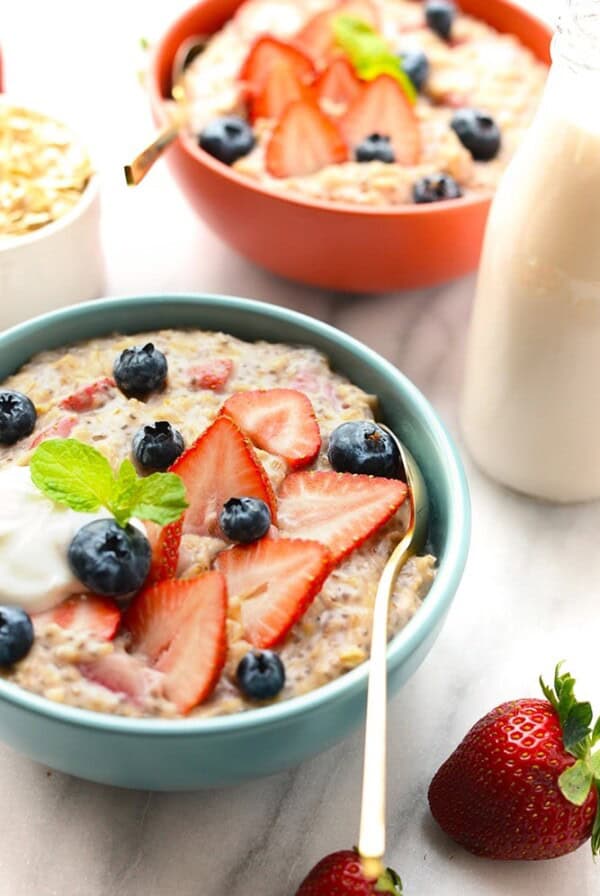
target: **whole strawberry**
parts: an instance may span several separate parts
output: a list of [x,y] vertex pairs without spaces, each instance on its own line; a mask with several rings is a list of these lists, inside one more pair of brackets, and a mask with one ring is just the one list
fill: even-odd
[[363,873],[359,856],[356,851],[346,850],[331,854],[319,862],[300,886],[296,896],[372,896],[376,894],[386,893],[402,896],[402,887],[401,880],[395,872],[388,868],[378,879],[367,879]]
[[553,691],[540,679],[546,699],[525,699],[503,704],[479,721],[436,774],[429,789],[429,801],[433,817],[450,837],[476,855],[503,860],[536,860],[554,858],[575,850],[591,837],[594,856],[600,849],[600,750],[592,754],[592,749],[600,740],[600,718],[592,731],[592,710],[589,703],[578,703],[574,695],[575,680],[568,674],[560,674],[560,664],[556,669]]

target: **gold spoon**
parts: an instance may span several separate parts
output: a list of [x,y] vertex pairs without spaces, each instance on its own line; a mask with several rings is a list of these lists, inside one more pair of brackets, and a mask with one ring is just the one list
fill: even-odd
[[200,36],[190,36],[179,47],[173,61],[171,81],[172,85],[171,95],[176,104],[171,113],[171,120],[141,152],[128,164],[124,166],[125,179],[128,185],[133,186],[139,184],[154,164],[163,153],[174,141],[180,132],[187,119],[187,111],[185,90],[179,81],[187,65],[205,48],[207,39]]
[[392,436],[398,448],[406,476],[411,514],[407,531],[388,559],[379,582],[374,605],[369,672],[361,812],[358,849],[365,877],[377,879],[385,872],[383,861],[386,844],[386,769],[388,608],[398,572],[410,557],[424,547],[426,537],[429,507],[426,485],[414,458],[391,430],[382,424],[378,424]]

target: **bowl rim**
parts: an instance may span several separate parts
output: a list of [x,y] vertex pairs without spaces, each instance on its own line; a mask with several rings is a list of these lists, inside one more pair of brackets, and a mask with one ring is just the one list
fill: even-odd
[[[459,213],[461,209],[489,204],[494,196],[495,190],[482,191],[472,195],[468,194],[452,200],[445,200],[435,203],[392,205],[388,203],[377,206],[368,206],[285,194],[274,187],[261,183],[239,173],[231,167],[219,162],[195,144],[190,137],[180,132],[175,141],[178,148],[191,160],[200,164],[217,176],[229,181],[250,192],[299,207],[314,209],[331,214],[340,213],[356,216],[398,218],[436,214],[442,211]],[[179,30],[180,25],[185,22],[195,9],[204,5],[205,0],[198,0],[175,19],[152,48],[148,69],[148,91],[151,108],[158,121],[164,126],[169,122],[166,106],[167,99],[163,96],[160,85],[159,62],[172,32]],[[550,42],[553,33],[549,24],[537,15],[509,0],[495,0],[500,4],[519,12],[547,30]]]
[[[429,402],[416,386],[389,361],[360,341],[338,329],[311,316],[286,308],[251,299],[215,294],[166,293],[122,296],[95,300],[49,312],[14,326],[0,334],[0,352],[4,342],[15,338],[24,339],[51,323],[55,324],[67,319],[85,317],[92,311],[102,317],[116,307],[143,314],[149,307],[172,301],[193,307],[211,305],[266,315],[277,321],[298,325],[306,331],[308,340],[313,332],[327,340],[335,342],[399,387],[405,401],[414,406],[423,424],[433,435],[444,464],[444,471],[449,492],[450,524],[446,537],[444,557],[425,600],[404,628],[388,643],[388,671],[412,655],[430,632],[440,625],[453,600],[465,567],[470,540],[471,518],[470,498],[465,471],[457,449],[446,428]],[[18,708],[60,723],[128,736],[188,737],[197,735],[216,736],[270,727],[304,715],[340,697],[354,696],[366,687],[369,664],[368,660],[348,672],[308,693],[273,704],[227,715],[204,718],[142,718],[113,715],[57,703],[0,678],[0,698]]]

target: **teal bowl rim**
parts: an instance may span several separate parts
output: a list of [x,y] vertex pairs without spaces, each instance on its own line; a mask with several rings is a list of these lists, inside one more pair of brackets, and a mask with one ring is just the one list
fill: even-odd
[[[0,352],[4,341],[14,336],[25,337],[47,323],[85,315],[90,311],[109,311],[116,306],[135,306],[142,300],[146,307],[172,300],[193,306],[211,303],[264,314],[281,321],[294,323],[331,341],[337,342],[383,376],[397,381],[407,401],[413,405],[424,426],[432,433],[443,458],[448,487],[451,523],[445,547],[445,556],[425,601],[409,622],[390,642],[388,650],[388,668],[397,666],[414,652],[430,631],[440,624],[451,604],[463,574],[469,547],[471,524],[470,498],[465,472],[458,452],[444,425],[420,390],[397,368],[363,343],[332,326],[303,313],[256,300],[216,294],[166,293],[105,298],[67,307],[43,314],[0,333]],[[62,723],[132,736],[187,737],[195,735],[222,735],[284,723],[294,716],[303,716],[339,697],[352,698],[361,691],[365,692],[369,665],[367,661],[338,678],[306,694],[271,705],[229,715],[200,719],[151,719],[119,716],[67,706],[29,692],[17,685],[0,679],[0,697],[20,708]]]

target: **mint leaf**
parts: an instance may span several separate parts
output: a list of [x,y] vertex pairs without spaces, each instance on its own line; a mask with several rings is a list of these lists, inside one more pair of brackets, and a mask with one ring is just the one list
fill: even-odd
[[564,771],[559,778],[559,787],[562,793],[568,801],[577,806],[582,806],[588,795],[593,782],[593,775],[588,763],[578,760],[574,765]]
[[136,473],[134,466],[130,460],[125,459],[122,463],[119,469],[109,507],[111,512],[120,526],[124,527],[131,515],[131,508],[135,505],[141,482]]
[[174,473],[156,473],[140,481],[134,505],[131,509],[131,514],[143,520],[149,520],[164,526],[180,518],[187,506],[185,486],[182,479]]
[[51,439],[41,443],[33,454],[30,463],[30,470],[32,481],[41,492],[55,502],[81,512],[94,512],[107,505],[114,485],[114,476],[108,460],[94,448],[75,439]]
[[409,100],[414,103],[417,97],[417,93],[412,81],[402,68],[400,60],[394,53],[382,35],[365,22],[352,16],[342,14],[335,17],[333,21],[333,29],[336,42],[344,51],[359,76],[366,80],[373,80],[383,74],[390,75],[399,83]]

